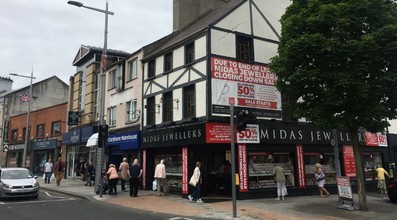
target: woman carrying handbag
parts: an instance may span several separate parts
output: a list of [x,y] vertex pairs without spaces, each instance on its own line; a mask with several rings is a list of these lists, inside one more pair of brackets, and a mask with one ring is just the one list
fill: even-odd
[[196,162],[196,168],[195,168],[192,176],[189,182],[190,185],[195,186],[195,190],[192,194],[188,196],[189,201],[192,202],[196,199],[197,203],[203,203],[203,202],[200,197],[202,180],[200,169],[201,167],[201,162]]

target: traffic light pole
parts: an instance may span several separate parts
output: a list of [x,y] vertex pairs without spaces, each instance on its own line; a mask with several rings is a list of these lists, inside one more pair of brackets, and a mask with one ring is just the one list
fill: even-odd
[[233,216],[234,218],[237,216],[236,197],[236,179],[235,172],[236,174],[235,168],[236,164],[235,153],[235,144],[234,125],[234,103],[230,103],[230,124],[231,144],[231,168],[232,190],[232,194],[233,212]]

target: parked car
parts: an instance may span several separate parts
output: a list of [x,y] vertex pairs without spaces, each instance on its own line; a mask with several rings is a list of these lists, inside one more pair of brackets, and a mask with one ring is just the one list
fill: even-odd
[[23,168],[2,168],[0,171],[0,199],[5,198],[28,197],[38,198],[40,186],[37,180],[37,176],[33,176],[30,170]]
[[389,198],[391,202],[397,203],[397,180],[393,180],[395,181],[389,181],[387,185],[388,191],[387,190]]

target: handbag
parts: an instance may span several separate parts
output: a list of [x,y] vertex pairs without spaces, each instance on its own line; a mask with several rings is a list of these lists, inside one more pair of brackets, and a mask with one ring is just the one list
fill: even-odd
[[195,178],[193,174],[192,177],[190,179],[189,184],[195,187],[196,187],[197,181],[196,182]]

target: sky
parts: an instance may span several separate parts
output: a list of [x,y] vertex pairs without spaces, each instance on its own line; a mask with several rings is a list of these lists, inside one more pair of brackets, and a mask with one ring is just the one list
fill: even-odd
[[[81,45],[95,46],[103,48],[104,42],[105,14],[91,10],[67,4],[68,0],[1,0],[0,9],[0,77],[10,77],[14,81],[12,89],[17,89],[30,85],[30,78],[10,76],[9,72],[29,76],[32,71],[35,78],[34,83],[46,79],[55,75],[68,84],[69,78],[77,71],[72,63]],[[114,12],[113,16],[109,14],[108,23],[108,48],[133,53],[142,47],[155,41],[172,32],[172,0],[108,0],[109,6],[108,10]],[[86,6],[102,9],[106,9],[106,0],[79,0]]]
[[[0,8],[0,76],[5,77],[10,77],[9,73],[15,73],[30,76],[32,71],[35,79],[32,83],[40,81],[55,75],[68,84],[69,79],[77,70],[71,64],[81,45],[104,47],[104,37],[105,14],[87,9],[74,6],[67,4],[67,0],[2,0]],[[132,53],[144,46],[172,33],[172,6],[173,0],[108,0],[109,6],[109,11],[113,11],[115,15],[109,15],[108,24],[108,48],[119,50]],[[10,76],[13,81],[13,90],[27,86],[31,83],[29,78]],[[105,10],[106,0],[80,0],[84,5]],[[392,133],[397,133],[397,121],[391,121],[392,126],[388,129]]]

